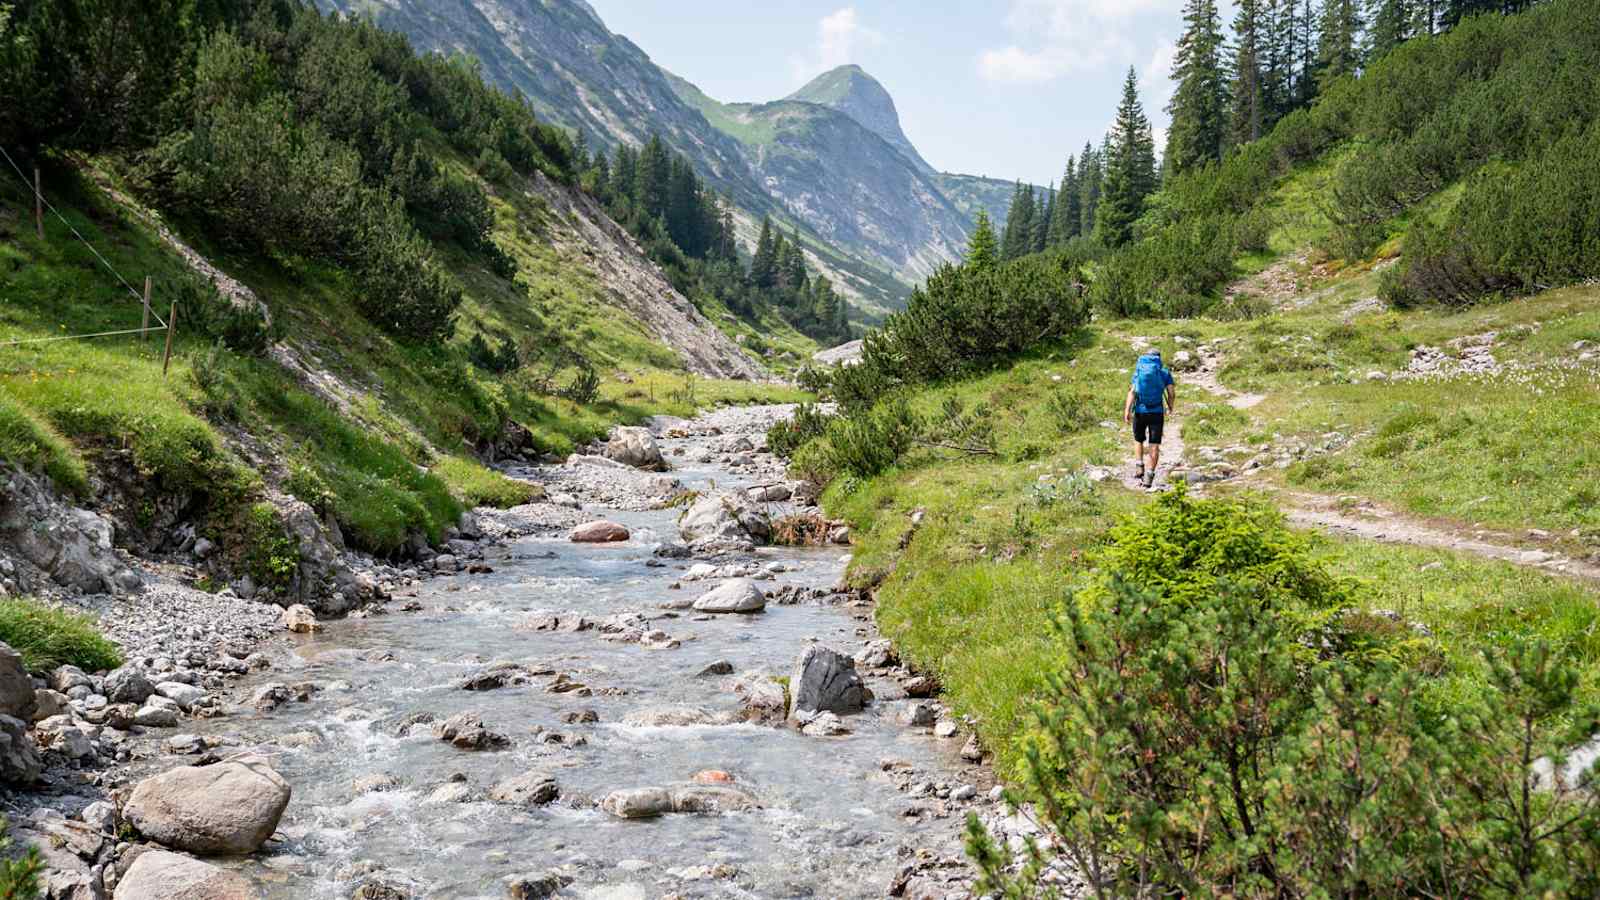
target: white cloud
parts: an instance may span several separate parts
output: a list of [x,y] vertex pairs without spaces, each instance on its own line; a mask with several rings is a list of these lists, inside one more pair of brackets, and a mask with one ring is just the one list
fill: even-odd
[[988,81],[1007,83],[1038,83],[1054,80],[1072,72],[1130,63],[1137,57],[1136,24],[1147,19],[1170,26],[1181,10],[1181,0],[1012,0],[1004,22],[1015,43],[982,51],[978,57],[978,73]]
[[802,82],[819,73],[839,66],[860,61],[862,54],[882,44],[884,39],[881,33],[863,24],[855,7],[843,7],[819,20],[815,45],[809,53],[792,57],[790,63],[792,74],[796,82]]

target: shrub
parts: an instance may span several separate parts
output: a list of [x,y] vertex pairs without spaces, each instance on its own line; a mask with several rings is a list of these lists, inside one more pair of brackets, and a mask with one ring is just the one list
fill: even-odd
[[801,403],[791,418],[774,423],[767,433],[768,448],[774,454],[787,458],[792,457],[799,447],[824,434],[829,423],[834,417],[812,404]]
[[[44,862],[37,848],[29,847],[20,855],[14,851],[13,842],[9,835],[9,822],[0,815],[0,900],[36,900],[40,895],[39,877],[44,870]],[[4,21],[3,16],[0,16],[0,26]]]
[[1066,436],[1075,434],[1094,426],[1102,419],[1104,400],[1085,390],[1080,389],[1070,391],[1058,388],[1051,390],[1046,403],[1046,410],[1061,435]]
[[826,435],[829,468],[834,472],[869,478],[893,466],[910,446],[919,429],[919,421],[902,397],[883,404],[865,415],[835,419],[828,424]]
[[281,329],[270,323],[264,306],[245,303],[236,304],[223,296],[214,285],[197,276],[191,276],[180,281],[173,291],[180,326],[184,333],[201,333],[232,352],[261,357],[281,335]]
[[[1008,872],[1009,858],[970,817],[967,844],[982,873],[977,893],[1017,898],[1039,896],[1038,877],[1059,857],[1070,863],[1096,896],[1589,896],[1596,890],[1600,803],[1560,750],[1588,737],[1598,720],[1594,710],[1572,708],[1578,673],[1545,644],[1517,645],[1488,659],[1489,677],[1481,695],[1455,700],[1444,717],[1429,711],[1419,677],[1398,667],[1369,635],[1346,632],[1329,611],[1331,580],[1258,511],[1217,501],[1194,502],[1176,494],[1162,515],[1161,549],[1204,569],[1176,579],[1147,565],[1152,547],[1122,521],[1101,560],[1095,596],[1066,603],[1053,626],[1057,658],[1024,743],[1023,789],[1010,799],[1031,801],[1053,847],[1030,843],[1022,872]],[[1228,549],[1215,553],[1209,542],[1220,537]]]
[[9,645],[21,655],[25,666],[31,671],[42,672],[64,665],[73,665],[89,672],[113,669],[122,664],[122,656],[118,647],[99,633],[95,620],[87,615],[51,606],[29,598],[0,598],[0,640]]
[[814,511],[783,516],[774,521],[772,543],[782,546],[821,546],[827,544],[830,529],[827,521]]

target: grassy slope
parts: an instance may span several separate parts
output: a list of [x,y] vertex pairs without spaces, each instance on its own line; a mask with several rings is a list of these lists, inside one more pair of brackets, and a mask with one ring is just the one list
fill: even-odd
[[[560,453],[604,433],[611,424],[661,412],[690,413],[695,403],[663,391],[639,394],[617,381],[623,370],[633,382],[685,380],[676,355],[651,340],[637,323],[608,305],[589,272],[539,238],[550,214],[533,200],[499,203],[498,239],[517,256],[523,273],[515,286],[486,272],[479,261],[445,247],[443,256],[468,290],[455,341],[484,329],[519,340],[560,333],[595,360],[604,380],[599,401],[585,406],[530,392],[522,374],[499,380],[462,363],[457,355],[396,343],[356,314],[349,300],[353,288],[341,272],[306,260],[262,257],[186,235],[201,250],[267,300],[289,343],[349,387],[355,402],[340,411],[300,387],[284,370],[264,360],[212,353],[205,338],[179,326],[172,373],[162,378],[160,336],[145,343],[129,336],[25,345],[0,354],[0,455],[49,472],[65,489],[86,492],[86,467],[126,448],[152,485],[240,500],[260,490],[261,477],[223,448],[222,430],[241,427],[275,446],[288,489],[319,508],[330,509],[362,546],[388,551],[419,527],[435,536],[464,503],[516,502],[527,495],[476,462],[470,449],[510,419],[528,426],[540,448]],[[60,222],[49,222],[43,243],[20,213],[23,196],[10,185],[0,189],[0,265],[8,273],[0,292],[0,339],[29,338],[136,327],[139,307]],[[50,172],[46,189],[74,227],[130,279],[153,275],[159,307],[167,289],[187,276],[180,260],[157,240],[145,222],[117,207],[63,163]],[[794,392],[761,385],[702,383],[692,401],[790,399]]]
[[[1132,333],[1152,337],[1171,357],[1177,337],[1226,340],[1223,386],[1267,395],[1259,406],[1243,413],[1190,387],[1182,390],[1180,426],[1189,445],[1262,444],[1286,435],[1317,437],[1334,428],[1361,436],[1345,451],[1266,474],[1252,495],[1271,504],[1276,486],[1368,496],[1399,510],[1461,524],[1558,531],[1569,553],[1600,551],[1600,454],[1577,435],[1600,433],[1600,388],[1593,369],[1573,370],[1573,341],[1600,342],[1600,287],[1578,287],[1462,312],[1431,310],[1346,314],[1351,305],[1376,294],[1378,265],[1399,246],[1393,237],[1368,260],[1329,260],[1307,247],[1327,232],[1314,200],[1329,163],[1284,178],[1277,191],[1272,252],[1237,261],[1242,275],[1285,266],[1297,276],[1302,306],[1247,322],[1177,321],[1101,322],[1083,346],[1046,349],[990,375],[930,389],[917,402],[930,408],[949,395],[992,402],[1005,446],[1000,459],[947,461],[913,457],[900,469],[861,483],[836,483],[825,498],[831,510],[855,522],[859,544],[851,572],[857,583],[878,584],[879,623],[912,662],[940,675],[955,710],[972,716],[1005,770],[1019,763],[1011,738],[1026,724],[1026,708],[1051,660],[1047,636],[1050,614],[1089,569],[1089,557],[1115,515],[1136,513],[1146,499],[1109,483],[1095,486],[1067,477],[1076,490],[1039,486],[1090,464],[1125,463],[1128,452],[1119,428],[1062,431],[1061,394],[1096,398],[1090,419],[1118,420]],[[1416,652],[1439,673],[1432,686],[1439,701],[1477,689],[1483,675],[1478,651],[1525,633],[1551,638],[1583,665],[1583,698],[1600,699],[1600,593],[1591,585],[1453,552],[1314,536],[1319,554],[1335,572],[1358,582],[1357,601],[1368,610],[1395,610],[1433,633]],[[1410,382],[1370,382],[1367,371],[1404,369],[1412,347],[1490,330],[1502,332],[1496,356],[1531,368],[1498,376]],[[1432,199],[1419,214],[1436,214],[1455,199],[1453,187]],[[925,524],[902,549],[912,510],[926,509]],[[1396,220],[1390,234],[1402,234],[1408,222]]]

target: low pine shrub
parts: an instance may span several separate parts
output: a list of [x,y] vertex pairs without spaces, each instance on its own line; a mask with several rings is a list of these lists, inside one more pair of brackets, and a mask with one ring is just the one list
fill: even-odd
[[1093,586],[1063,605],[1052,631],[1059,664],[1049,673],[1032,730],[1023,736],[1024,779],[1012,802],[1030,802],[1050,841],[1029,843],[1021,871],[972,816],[968,824],[968,850],[982,872],[977,893],[1016,898],[1048,896],[1039,876],[1059,860],[1072,866],[1094,896],[1463,897],[1592,896],[1600,884],[1600,801],[1588,789],[1589,776],[1562,753],[1592,734],[1600,716],[1573,703],[1578,675],[1567,659],[1544,643],[1513,644],[1488,656],[1483,691],[1439,709],[1428,699],[1426,674],[1405,669],[1384,646],[1385,633],[1353,629],[1345,586],[1329,576],[1269,510],[1217,500],[1193,501],[1180,490],[1118,524],[1100,555]]

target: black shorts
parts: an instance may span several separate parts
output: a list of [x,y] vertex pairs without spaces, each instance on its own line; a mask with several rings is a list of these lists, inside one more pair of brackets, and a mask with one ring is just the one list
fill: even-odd
[[1135,413],[1133,420],[1133,432],[1135,441],[1142,444],[1147,443],[1155,445],[1161,445],[1164,426],[1164,413]]

